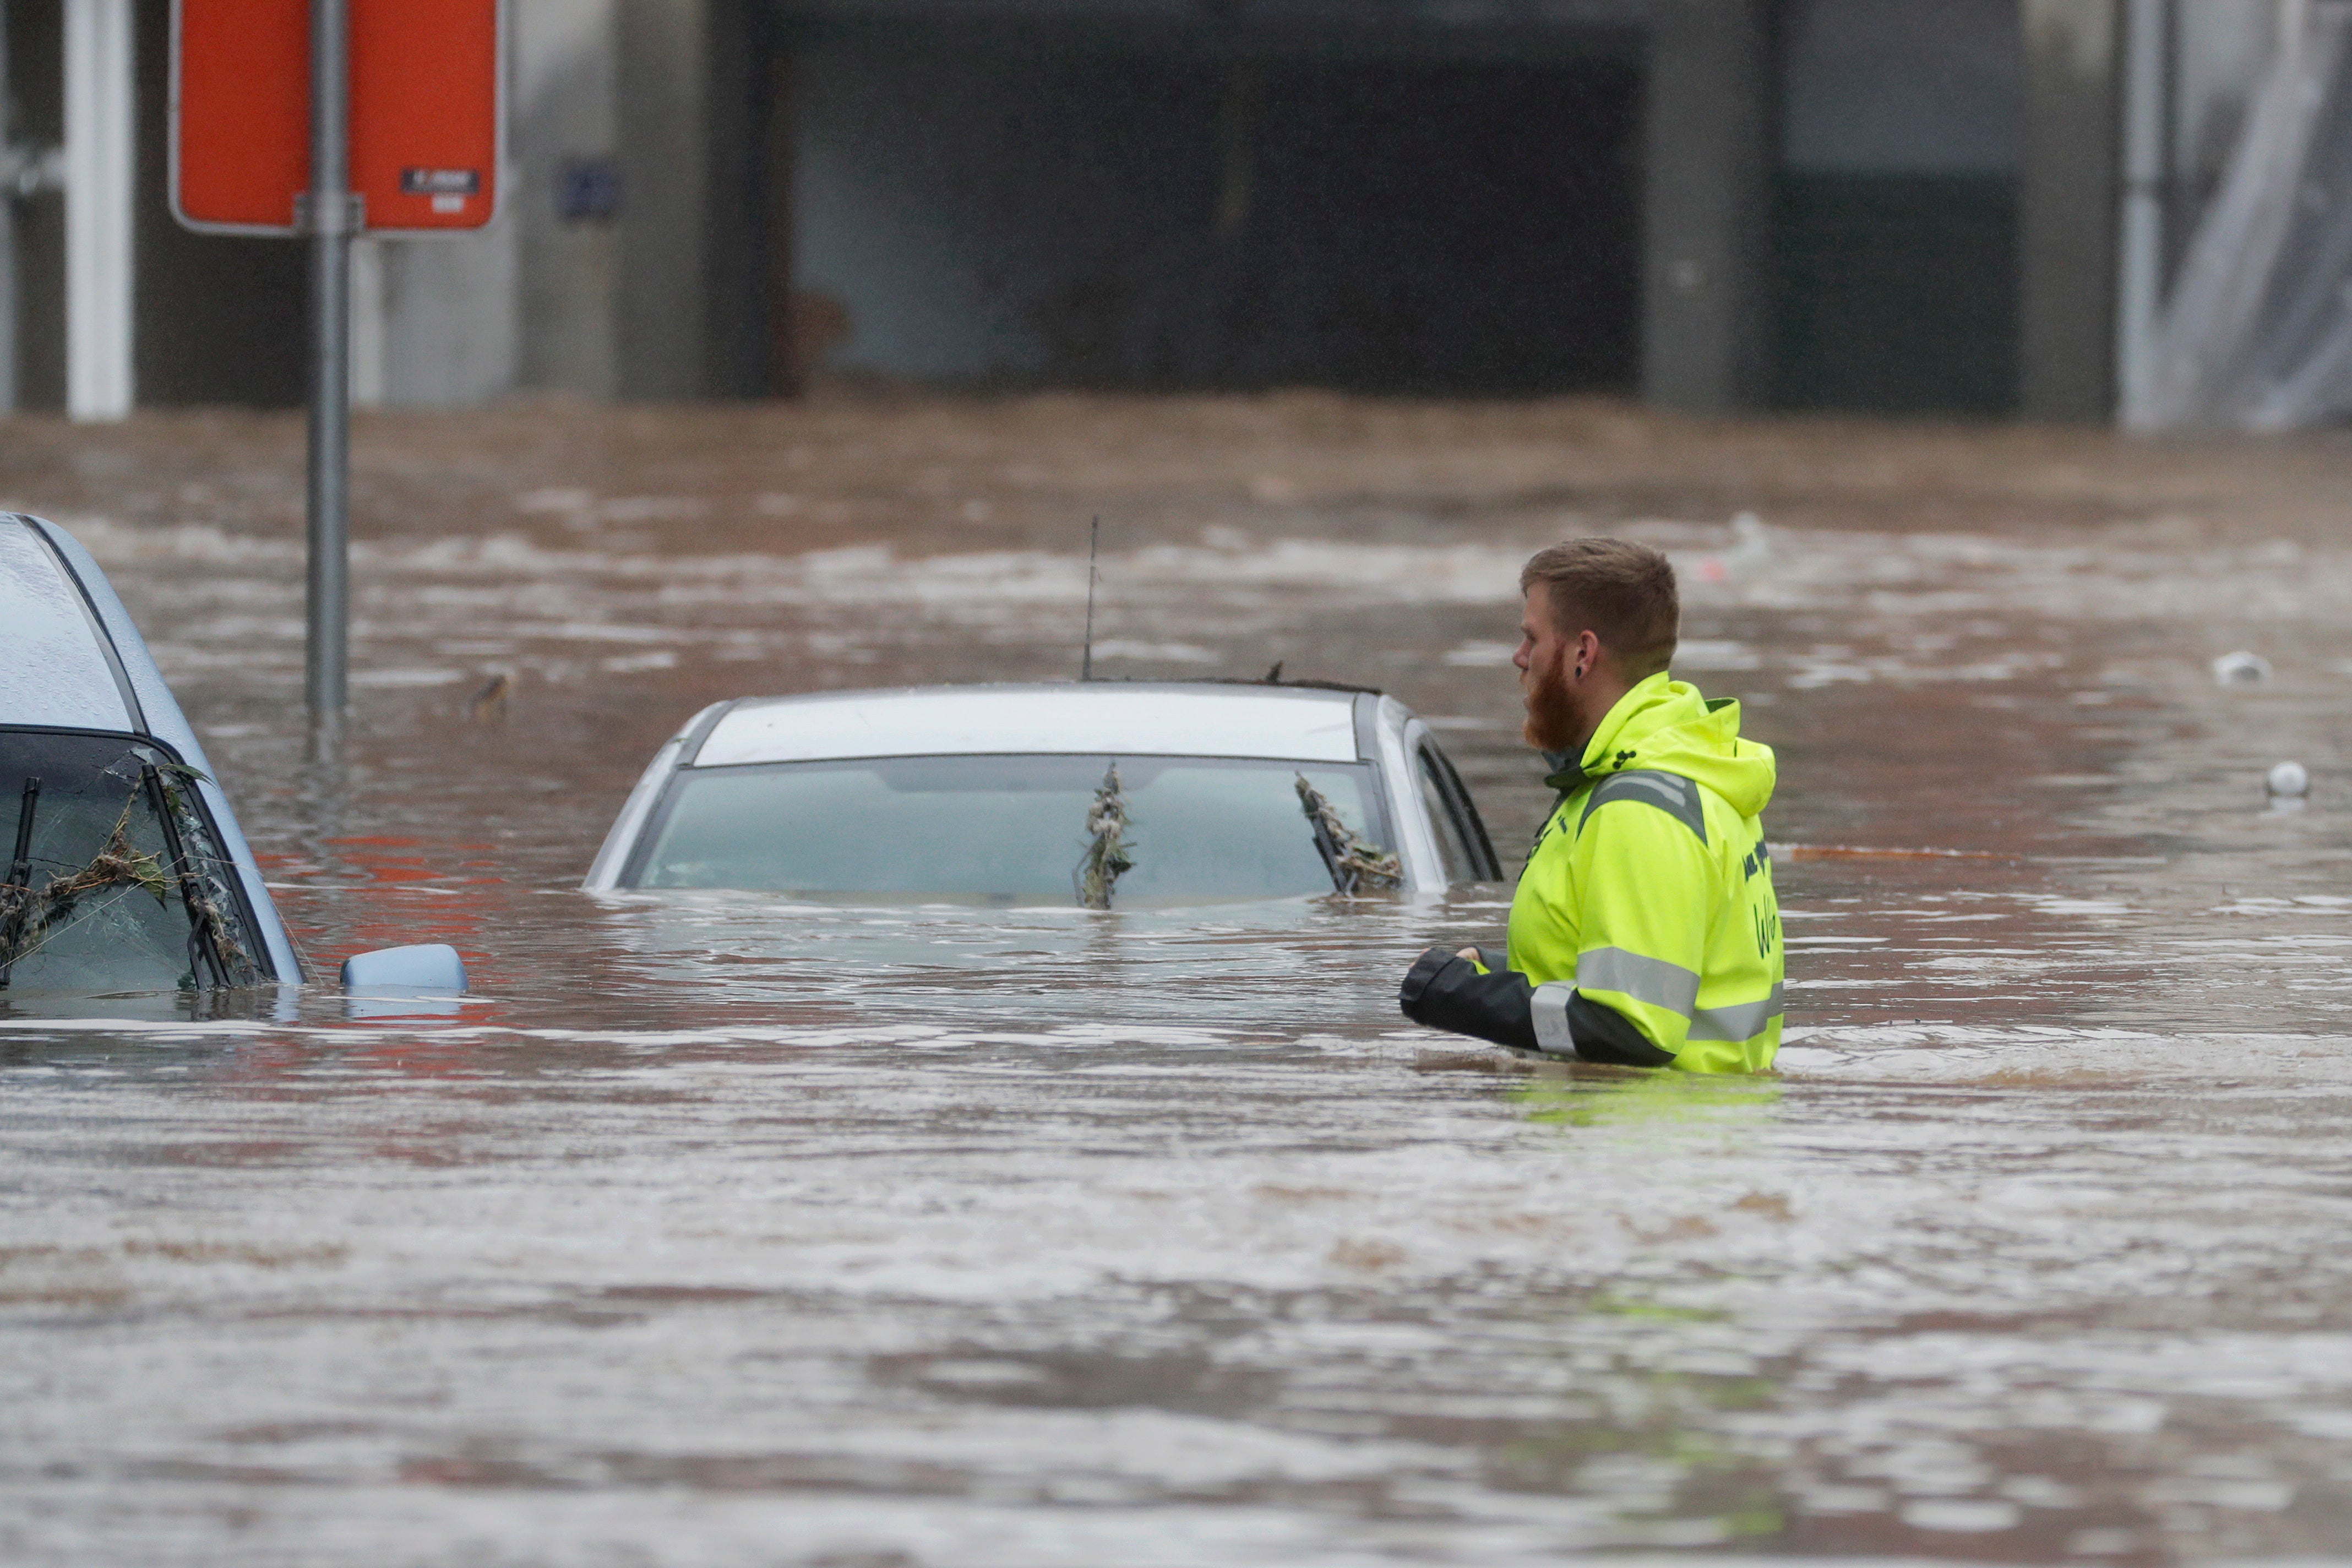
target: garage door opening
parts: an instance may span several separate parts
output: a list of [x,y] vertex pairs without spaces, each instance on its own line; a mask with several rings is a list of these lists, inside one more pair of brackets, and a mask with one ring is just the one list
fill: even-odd
[[1518,394],[1632,386],[1638,352],[1638,63],[1609,53],[1537,62],[1160,54],[1003,42],[955,49],[855,40],[803,46],[791,70],[793,265],[803,369],[873,373],[930,383],[1180,390],[1313,385],[1380,393]]

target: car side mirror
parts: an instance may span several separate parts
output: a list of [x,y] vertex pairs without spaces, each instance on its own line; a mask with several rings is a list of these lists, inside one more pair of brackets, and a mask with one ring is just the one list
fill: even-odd
[[438,943],[404,946],[362,952],[347,958],[341,968],[341,984],[346,994],[366,995],[459,995],[467,990],[467,979],[462,958],[452,946]]

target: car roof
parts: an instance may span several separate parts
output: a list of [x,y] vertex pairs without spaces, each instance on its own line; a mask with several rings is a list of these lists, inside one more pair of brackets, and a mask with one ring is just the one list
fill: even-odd
[[0,724],[132,731],[144,728],[110,638],[63,556],[28,519],[0,513]]
[[722,710],[687,763],[701,767],[884,756],[1027,753],[1192,755],[1353,763],[1360,756],[1353,689],[1234,683],[1088,681],[921,688],[740,700]]

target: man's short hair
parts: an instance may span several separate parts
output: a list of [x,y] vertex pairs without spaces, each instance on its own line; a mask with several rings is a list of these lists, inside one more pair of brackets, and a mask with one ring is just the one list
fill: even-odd
[[1550,585],[1549,603],[1556,628],[1570,637],[1591,628],[1627,678],[1635,681],[1667,668],[1677,644],[1680,604],[1673,566],[1662,552],[1639,543],[1603,536],[1569,540],[1540,551],[1528,562],[1519,577],[1523,595],[1538,581]]

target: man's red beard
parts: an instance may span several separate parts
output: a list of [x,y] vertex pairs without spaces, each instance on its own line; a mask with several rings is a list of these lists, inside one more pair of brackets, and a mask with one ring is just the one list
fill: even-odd
[[1570,749],[1581,739],[1580,716],[1576,712],[1566,675],[1558,664],[1546,670],[1530,667],[1526,699],[1527,715],[1522,734],[1529,745],[1540,751],[1557,752]]

